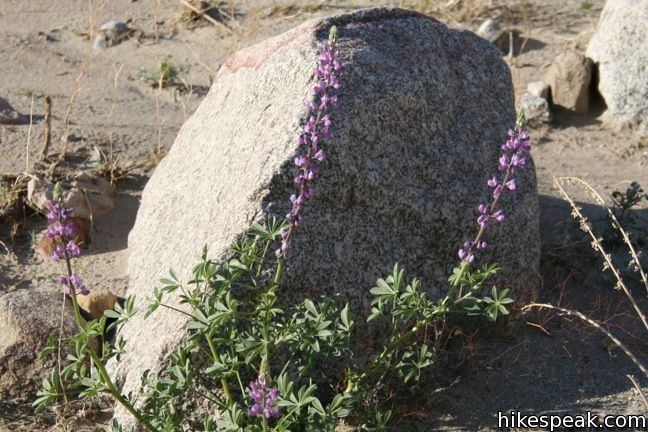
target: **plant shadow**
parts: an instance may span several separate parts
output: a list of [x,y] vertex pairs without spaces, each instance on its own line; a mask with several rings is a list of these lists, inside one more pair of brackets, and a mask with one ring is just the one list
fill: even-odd
[[[511,410],[530,415],[570,415],[592,413],[619,414],[627,413],[641,414],[646,408],[626,375],[634,375],[645,388],[648,383],[637,367],[613,344],[599,332],[577,320],[548,311],[535,309],[525,314],[513,313],[508,323],[493,326],[483,325],[465,329],[450,343],[439,382],[435,384],[440,390],[418,394],[412,408],[416,421],[407,416],[396,430],[441,430],[445,431],[498,430],[506,423],[498,424],[499,413],[510,418]],[[581,311],[590,318],[602,323],[644,363],[648,360],[648,335],[622,291],[614,290],[615,282],[609,271],[602,272],[602,259],[590,248],[591,239],[578,229],[578,224],[571,216],[571,208],[566,201],[552,196],[540,196],[540,228],[543,244],[538,289],[528,293],[516,293],[519,306],[532,302],[547,303]],[[603,207],[577,201],[598,235],[607,223]],[[639,281],[639,274],[628,271],[623,273],[643,311],[648,310],[645,288]],[[608,252],[619,259],[622,245],[618,248],[608,245]],[[648,220],[648,209],[639,209],[636,216]]]

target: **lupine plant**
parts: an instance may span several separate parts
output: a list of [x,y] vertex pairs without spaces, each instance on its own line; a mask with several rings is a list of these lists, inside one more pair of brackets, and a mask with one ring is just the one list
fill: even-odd
[[[187,318],[185,342],[171,355],[168,366],[158,374],[144,373],[138,395],[119,395],[101,362],[122,353],[126,345],[121,339],[113,346],[105,344],[97,354],[90,345],[91,338],[129,319],[135,312],[132,297],[98,321],[82,322],[75,302],[80,333],[67,341],[76,349],[60,377],[53,373],[36,404],[40,408],[75,390],[82,399],[108,392],[131,412],[142,427],[150,431],[208,430],[213,431],[333,431],[341,418],[350,416],[368,430],[383,430],[391,417],[391,412],[367,402],[378,399],[395,382],[416,386],[424,370],[435,363],[449,314],[481,315],[493,321],[508,313],[509,291],[487,286],[488,280],[500,270],[496,263],[475,268],[479,252],[491,246],[486,241],[489,225],[505,221],[500,202],[503,193],[516,191],[516,174],[526,168],[530,141],[521,116],[502,148],[497,172],[484,185],[492,190],[492,200],[480,205],[475,227],[477,234],[458,251],[458,265],[450,277],[447,293],[437,301],[428,297],[419,278],[406,279],[405,271],[396,263],[391,274],[378,280],[370,291],[373,297],[368,323],[382,321],[389,329],[380,348],[370,353],[355,353],[350,343],[354,325],[349,306],[336,297],[308,299],[290,307],[279,304],[277,294],[281,290],[283,264],[302,220],[302,208],[315,194],[314,181],[325,160],[325,147],[332,144],[330,111],[339,105],[337,90],[341,88],[345,71],[336,51],[337,33],[334,26],[322,50],[315,73],[314,101],[308,105],[308,115],[299,142],[303,153],[295,158],[297,192],[290,197],[293,206],[285,221],[271,216],[264,224],[254,223],[247,235],[232,246],[227,260],[211,261],[206,246],[189,282],[183,283],[172,270],[156,290],[145,317],[161,308],[171,309]],[[56,232],[62,239],[55,258],[65,258],[69,270],[64,283],[74,302],[74,292],[83,286],[69,269],[70,256],[78,255],[74,246],[66,247],[69,234]],[[211,412],[198,419],[179,407],[190,398],[207,400],[218,414]],[[55,226],[65,222],[67,211],[55,206]],[[180,297],[178,307],[165,300],[171,295]],[[88,357],[98,373],[87,371]],[[123,430],[115,421],[112,428]],[[107,318],[116,320],[107,326]]]

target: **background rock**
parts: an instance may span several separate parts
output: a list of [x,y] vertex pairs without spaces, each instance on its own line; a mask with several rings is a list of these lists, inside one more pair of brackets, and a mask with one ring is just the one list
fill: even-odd
[[532,95],[538,97],[548,100],[549,98],[549,86],[543,81],[535,81],[527,84],[527,92]]
[[5,294],[0,297],[0,397],[32,397],[40,387],[43,378],[49,377],[51,369],[55,363],[55,356],[51,356],[44,361],[39,360],[39,354],[46,345],[51,333],[58,335],[61,326],[63,338],[76,333],[76,326],[73,309],[68,301],[62,309],[63,293],[33,292],[32,290],[22,289]]
[[526,119],[529,124],[535,126],[542,124],[547,124],[551,122],[551,114],[548,103],[546,99],[532,94],[528,92],[521,95],[517,104],[517,109],[523,111]]
[[592,64],[590,60],[577,52],[571,51],[567,51],[558,55],[549,68],[545,77],[545,81],[551,89],[552,103],[573,111],[577,113],[586,113],[589,109],[589,91],[591,79]]
[[607,1],[601,15],[597,30],[590,42],[587,51],[587,56],[597,64],[599,73],[598,90],[603,97],[608,109],[607,115],[609,120],[621,127],[630,127],[640,136],[648,136],[648,32],[647,28],[648,18],[648,1],[622,0],[608,1]]
[[115,21],[108,21],[101,25],[93,43],[94,49],[104,49],[118,44],[130,36],[131,30],[126,23]]
[[501,27],[499,21],[491,19],[486,19],[480,26],[476,33],[481,37],[485,39],[494,44],[499,40],[502,35],[504,35],[504,31]]
[[112,310],[119,299],[111,292],[92,291],[87,295],[76,294],[77,301],[81,309],[87,314],[86,318],[92,320],[100,319],[103,315],[103,312],[107,310]]
[[12,105],[5,99],[0,97],[0,125],[12,125],[29,124],[29,115],[25,115],[20,113],[14,109]]
[[[435,296],[446,289],[448,275],[457,263],[457,250],[476,230],[477,206],[490,196],[485,181],[496,168],[500,147],[515,119],[511,77],[498,49],[470,32],[453,30],[429,17],[402,10],[373,9],[305,23],[295,29],[235,54],[221,69],[206,99],[183,127],[167,157],[161,162],[145,189],[134,228],[129,236],[129,290],[141,303],[172,266],[185,281],[206,242],[213,258],[223,257],[232,241],[247,231],[251,223],[272,214],[282,216],[289,211],[295,171],[293,159],[300,150],[297,139],[306,116],[305,104],[313,90],[312,73],[331,24],[338,25],[340,55],[348,70],[340,96],[343,105],[332,114],[332,139],[324,144],[329,157],[315,185],[317,194],[304,210],[305,222],[295,237],[286,264],[284,293],[295,301],[307,296],[342,294],[352,305],[356,322],[362,323],[369,310],[369,289],[399,261],[411,275],[422,275],[425,288]],[[514,287],[535,282],[539,258],[538,209],[533,168],[521,177],[517,194],[505,196],[503,206],[508,218],[504,226],[493,228],[488,237],[495,246],[487,255],[505,265],[504,280]],[[120,330],[128,345],[121,362],[109,366],[125,393],[138,390],[141,374],[146,368],[155,372],[184,334],[184,317],[160,309],[144,322],[140,316],[131,320]],[[119,408],[115,415],[122,423],[127,415]]]

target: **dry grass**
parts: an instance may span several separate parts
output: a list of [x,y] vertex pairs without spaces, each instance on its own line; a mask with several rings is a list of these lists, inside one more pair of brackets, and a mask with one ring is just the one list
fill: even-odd
[[[580,223],[580,228],[590,236],[592,240],[591,244],[593,249],[600,254],[604,261],[604,270],[610,270],[613,274],[617,282],[617,288],[622,290],[630,301],[637,314],[641,320],[647,331],[648,329],[648,322],[644,314],[624,280],[620,272],[612,262],[612,257],[605,249],[602,243],[602,239],[595,234],[591,225],[583,214],[580,208],[566,191],[563,185],[570,184],[574,185],[585,191],[601,205],[607,208],[605,201],[602,198],[591,186],[582,180],[576,178],[564,177],[553,180],[560,193],[567,201],[570,205],[572,209],[572,216]],[[646,278],[646,274],[642,268],[636,251],[627,233],[621,225],[612,211],[608,209],[608,213],[613,222],[613,227],[620,232],[631,254],[632,258],[630,264],[635,271],[639,272],[648,292],[648,282]]]
[[[554,183],[562,197],[568,202],[572,210],[572,215],[578,222],[581,230],[585,232],[591,239],[591,247],[602,257],[604,264],[603,270],[611,271],[616,281],[616,288],[624,294],[623,298],[618,302],[603,300],[600,295],[595,298],[592,309],[586,313],[567,307],[561,306],[565,297],[566,284],[570,277],[564,279],[564,283],[558,286],[558,296],[557,305],[544,303],[534,302],[527,304],[522,308],[522,313],[533,309],[550,311],[559,315],[576,318],[593,330],[602,334],[624,353],[639,369],[648,378],[648,369],[638,357],[614,334],[613,330],[621,332],[626,336],[642,344],[641,338],[634,334],[632,329],[636,326],[636,319],[631,316],[636,315],[648,331],[648,325],[644,313],[632,292],[623,278],[619,269],[614,264],[611,256],[605,249],[601,239],[595,233],[591,224],[566,189],[567,185],[575,186],[584,191],[599,205],[606,208],[613,226],[621,235],[630,254],[632,267],[646,287],[646,274],[640,263],[638,255],[626,231],[597,191],[584,181],[576,178],[555,178]],[[550,335],[546,328],[549,321],[554,318],[554,314],[546,315],[538,314],[539,323],[526,323],[542,330],[545,334]],[[635,387],[648,407],[648,402],[636,381],[632,376],[628,377]]]

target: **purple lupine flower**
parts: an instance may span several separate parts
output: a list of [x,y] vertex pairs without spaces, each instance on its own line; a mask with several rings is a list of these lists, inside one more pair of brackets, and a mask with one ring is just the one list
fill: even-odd
[[291,196],[292,208],[286,217],[289,224],[288,229],[281,231],[282,246],[275,252],[279,258],[284,257],[291,243],[291,238],[295,228],[302,223],[301,211],[305,202],[313,197],[315,192],[310,183],[319,173],[321,163],[327,158],[324,150],[320,148],[321,140],[330,137],[331,120],[329,114],[329,107],[339,107],[339,100],[335,91],[341,88],[341,82],[339,76],[344,73],[344,67],[339,61],[336,49],[337,31],[333,26],[330,33],[329,40],[320,51],[319,62],[314,72],[316,83],[313,90],[315,100],[306,105],[309,116],[302,133],[299,138],[299,145],[306,147],[306,153],[296,157],[294,163],[299,169],[299,173],[295,176],[294,181],[298,188],[298,193]]
[[73,240],[69,240],[66,246],[67,251],[71,254],[70,255],[76,258],[81,257],[82,253],[79,247]]
[[73,214],[73,209],[68,209],[52,201],[47,201],[46,206],[49,210],[47,215],[48,227],[46,234],[48,237],[53,238],[59,237],[64,244],[67,244],[76,233],[76,226],[74,220],[70,218]]
[[249,386],[250,389],[248,394],[254,402],[248,410],[248,416],[252,417],[261,415],[267,419],[275,417],[281,417],[282,413],[275,403],[279,396],[278,390],[274,388],[270,388],[268,381],[264,376],[259,376],[257,380],[250,383]]
[[501,147],[502,152],[499,157],[497,169],[501,174],[501,181],[497,174],[487,180],[487,186],[493,189],[492,195],[493,199],[490,204],[479,204],[480,216],[476,219],[480,228],[475,240],[465,242],[458,254],[461,260],[469,264],[473,263],[475,259],[474,254],[474,249],[485,249],[488,245],[481,239],[491,220],[502,222],[505,218],[503,210],[496,207],[505,188],[514,192],[518,186],[514,177],[517,169],[523,170],[527,168],[528,155],[530,151],[530,139],[528,133],[522,126],[523,119],[519,119],[515,128],[508,131],[508,139]]
[[52,224],[58,221],[64,221],[68,219],[74,212],[70,209],[65,208],[59,205],[52,201],[49,201],[45,204],[48,210],[47,219],[49,224]]
[[504,210],[497,210],[494,214],[493,212],[492,218],[498,221],[498,222],[502,222],[503,221],[505,217],[503,211]]
[[[76,226],[74,222],[71,218],[73,211],[64,207],[59,198],[58,202],[50,201],[45,204],[48,210],[47,219],[49,226],[45,235],[54,240],[55,244],[51,258],[55,262],[65,259],[68,264],[68,270],[70,267],[69,262],[71,258],[78,258],[82,255],[82,251],[72,238],[76,232]],[[65,276],[60,276],[59,281],[65,288],[66,293],[70,296],[74,292],[84,295],[88,295],[89,291],[81,279],[77,274],[72,273]]]
[[60,237],[72,237],[76,232],[76,226],[73,220],[68,219],[66,220],[58,220],[52,223],[47,230],[46,235],[51,238]]
[[71,295],[72,291],[72,287],[77,292],[82,295],[88,295],[89,291],[85,285],[80,277],[76,274],[72,274],[71,276],[62,276],[59,278],[59,282],[66,287],[65,290],[67,295]]
[[57,262],[64,258],[65,256],[65,247],[61,244],[57,244],[54,248],[51,257],[52,261]]

